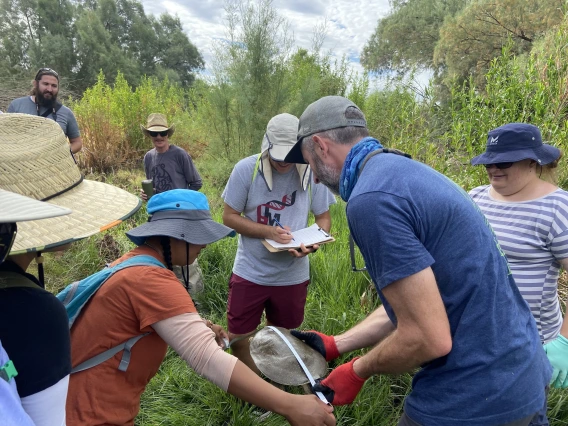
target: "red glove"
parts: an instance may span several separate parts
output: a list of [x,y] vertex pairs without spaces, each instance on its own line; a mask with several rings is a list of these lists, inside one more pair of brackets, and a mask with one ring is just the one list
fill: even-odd
[[291,330],[291,334],[295,337],[301,340],[317,351],[328,361],[338,358],[340,354],[339,352],[333,336],[329,336],[314,330],[305,331]]
[[341,365],[332,371],[326,379],[322,380],[318,380],[312,388],[313,393],[318,392],[323,393],[327,400],[334,405],[340,406],[352,403],[361,389],[366,380],[358,376],[353,369],[353,364],[360,357],[356,357],[348,363]]

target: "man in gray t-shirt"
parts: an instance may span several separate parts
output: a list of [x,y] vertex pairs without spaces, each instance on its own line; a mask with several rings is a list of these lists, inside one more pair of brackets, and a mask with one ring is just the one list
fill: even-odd
[[[146,177],[153,180],[154,192],[158,193],[173,189],[184,189],[199,190],[202,185],[202,180],[194,165],[190,155],[183,149],[169,143],[169,137],[174,133],[175,125],[168,126],[166,118],[163,114],[154,113],[149,115],[146,127],[141,126],[143,133],[151,138],[154,148],[146,153],[144,157],[144,166]],[[143,199],[147,200],[146,194],[142,190],[140,194]]]
[[59,76],[55,71],[49,68],[41,68],[37,73],[35,78],[32,83],[33,87],[31,96],[27,96],[15,99],[10,104],[7,110],[8,113],[21,113],[40,116],[56,121],[61,127],[65,135],[69,138],[71,153],[76,153],[80,151],[82,147],[82,140],[76,118],[71,110],[57,101],[57,97],[59,90]]
[[228,317],[228,329],[233,353],[251,368],[258,372],[250,356],[248,339],[234,340],[255,331],[265,310],[268,324],[288,328],[296,328],[302,323],[309,279],[309,261],[306,255],[317,250],[317,246],[275,253],[269,252],[262,243],[262,239],[269,238],[281,243],[289,243],[292,237],[289,232],[307,227],[309,211],[314,214],[316,223],[327,232],[331,226],[330,205],[335,203],[335,198],[326,187],[314,182],[308,166],[288,164],[282,161],[296,141],[298,119],[290,114],[279,114],[269,121],[260,153],[246,158],[236,163],[222,196],[224,200],[223,223],[240,233],[232,275],[229,282]]

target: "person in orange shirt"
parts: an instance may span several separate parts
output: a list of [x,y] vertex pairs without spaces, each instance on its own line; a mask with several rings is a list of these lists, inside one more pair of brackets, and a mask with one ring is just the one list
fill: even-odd
[[231,229],[212,220],[207,199],[203,193],[177,189],[154,195],[148,203],[149,221],[125,234],[138,246],[117,260],[113,265],[137,255],[151,255],[167,267],[133,266],[117,271],[94,295],[84,308],[71,329],[72,363],[73,367],[137,335],[149,332],[132,347],[130,363],[126,371],[118,370],[122,352],[104,362],[91,368],[71,375],[66,409],[68,425],[133,425],[140,406],[140,397],[149,381],[156,373],[170,346],[199,374],[226,391],[239,398],[282,415],[293,425],[336,425],[332,407],[326,405],[314,395],[292,395],[276,388],[260,378],[235,357],[223,351],[221,340],[226,334],[201,318],[197,312],[191,297],[172,271],[174,265],[190,265],[206,245],[234,233]]

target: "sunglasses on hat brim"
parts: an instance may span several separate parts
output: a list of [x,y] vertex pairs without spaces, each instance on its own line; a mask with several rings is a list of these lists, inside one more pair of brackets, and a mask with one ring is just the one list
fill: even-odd
[[159,135],[163,137],[167,136],[169,132],[170,131],[167,130],[159,132],[152,131],[148,131],[148,134],[152,137],[157,137]]
[[484,164],[484,165],[486,169],[491,167],[494,166],[498,169],[501,170],[510,168],[515,163],[513,162],[500,162],[502,163]]
[[59,76],[57,72],[54,70],[50,68],[40,68],[36,74],[35,79],[37,81],[39,81],[43,75],[51,75],[55,77],[59,80]]

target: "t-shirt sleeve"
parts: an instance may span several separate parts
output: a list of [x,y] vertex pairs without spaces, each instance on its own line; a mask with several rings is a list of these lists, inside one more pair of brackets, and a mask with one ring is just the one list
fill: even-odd
[[[129,274],[130,276],[126,281],[130,289],[126,288],[124,290],[128,297],[140,324],[140,332],[152,331],[147,327],[157,322],[175,316],[186,313],[196,313],[197,311],[191,297],[172,271],[161,268],[143,266],[141,271],[135,274]],[[128,268],[124,272],[128,274],[128,270],[134,268]],[[138,279],[142,276],[143,280]]]
[[67,136],[69,139],[73,139],[78,137],[80,136],[80,132],[78,124],[76,118],[71,110],[67,110],[69,111],[67,122]]
[[202,181],[201,177],[196,168],[190,156],[187,152],[183,151],[184,152],[180,152],[180,158],[182,165],[182,169],[187,183],[190,189],[198,191],[202,186]]
[[245,209],[252,180],[253,168],[247,163],[247,159],[239,161],[235,166],[222,194],[223,199],[230,207],[239,212],[243,212]]
[[560,203],[555,210],[555,214],[551,229],[549,247],[553,256],[558,260],[568,258],[568,204]]
[[418,236],[419,223],[422,219],[419,214],[408,201],[395,195],[379,192],[362,194],[350,199],[347,208],[347,214],[350,231],[364,258],[368,269],[377,286],[381,289],[396,281],[419,272],[433,264],[434,260],[421,242]]
[[5,112],[10,113],[15,113],[16,111],[15,104],[14,106],[14,101],[12,101],[9,105],[7,111]]
[[336,203],[336,199],[332,193],[327,187],[322,184],[317,184],[312,180],[311,184],[312,190],[312,194],[311,209],[312,213],[316,216],[324,213],[328,211],[330,206],[331,205]]

